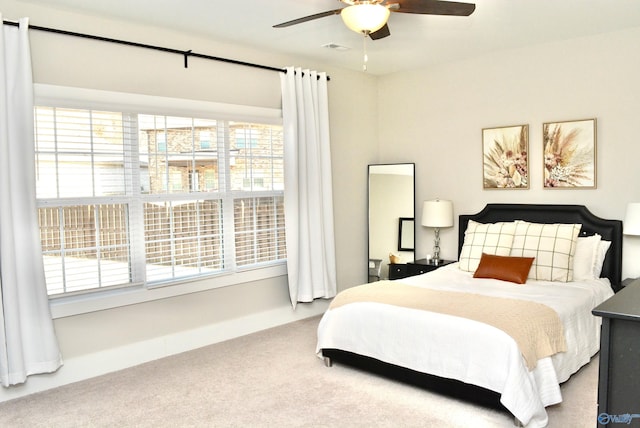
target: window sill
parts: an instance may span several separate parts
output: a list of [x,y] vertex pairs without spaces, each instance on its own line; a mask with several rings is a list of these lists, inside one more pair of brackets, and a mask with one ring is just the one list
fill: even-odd
[[220,288],[253,281],[287,275],[286,262],[275,265],[231,273],[222,274],[209,277],[189,280],[169,285],[147,288],[143,286],[114,289],[79,295],[54,298],[50,298],[50,306],[53,319],[61,318],[141,303]]

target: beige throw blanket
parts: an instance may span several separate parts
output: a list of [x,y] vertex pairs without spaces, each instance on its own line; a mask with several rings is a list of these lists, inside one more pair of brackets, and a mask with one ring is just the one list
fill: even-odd
[[535,368],[539,359],[566,351],[566,345],[562,324],[558,315],[554,310],[543,304],[528,301],[461,292],[441,291],[406,285],[393,281],[380,281],[347,289],[336,296],[330,305],[330,309],[358,302],[374,302],[446,314],[474,320],[501,329],[515,340],[523,356],[529,370]]

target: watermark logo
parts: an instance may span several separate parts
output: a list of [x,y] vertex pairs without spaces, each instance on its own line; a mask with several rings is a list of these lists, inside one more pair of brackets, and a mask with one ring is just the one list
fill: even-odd
[[599,424],[606,425],[612,423],[630,424],[634,418],[640,418],[640,414],[628,414],[630,413],[614,415],[606,413],[601,413],[597,419]]

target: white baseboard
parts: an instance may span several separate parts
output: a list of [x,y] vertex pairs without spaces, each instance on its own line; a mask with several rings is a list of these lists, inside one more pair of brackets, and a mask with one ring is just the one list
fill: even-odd
[[30,376],[25,384],[0,389],[0,402],[6,401],[39,392],[131,367],[144,363],[263,330],[325,313],[330,301],[326,300],[317,300],[311,303],[299,303],[295,311],[288,306],[202,327],[99,352],[68,359],[58,371],[51,374]]

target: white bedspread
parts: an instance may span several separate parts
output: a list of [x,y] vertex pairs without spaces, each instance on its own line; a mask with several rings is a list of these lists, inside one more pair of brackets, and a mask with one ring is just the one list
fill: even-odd
[[600,318],[591,315],[591,310],[613,294],[607,279],[568,283],[529,281],[524,285],[489,279],[473,279],[471,273],[459,270],[456,263],[426,274],[398,280],[409,285],[452,291],[466,291],[478,294],[529,300],[544,304],[555,310],[562,320],[568,351],[539,360],[535,370],[529,371],[514,340],[501,330],[478,322],[453,316],[377,303],[355,303],[327,311],[319,324],[317,350],[319,357],[323,348],[345,350],[418,371],[477,385],[501,394],[501,403],[527,427],[545,427],[549,421],[544,407],[562,402],[559,384],[565,381],[589,360],[599,350]]

